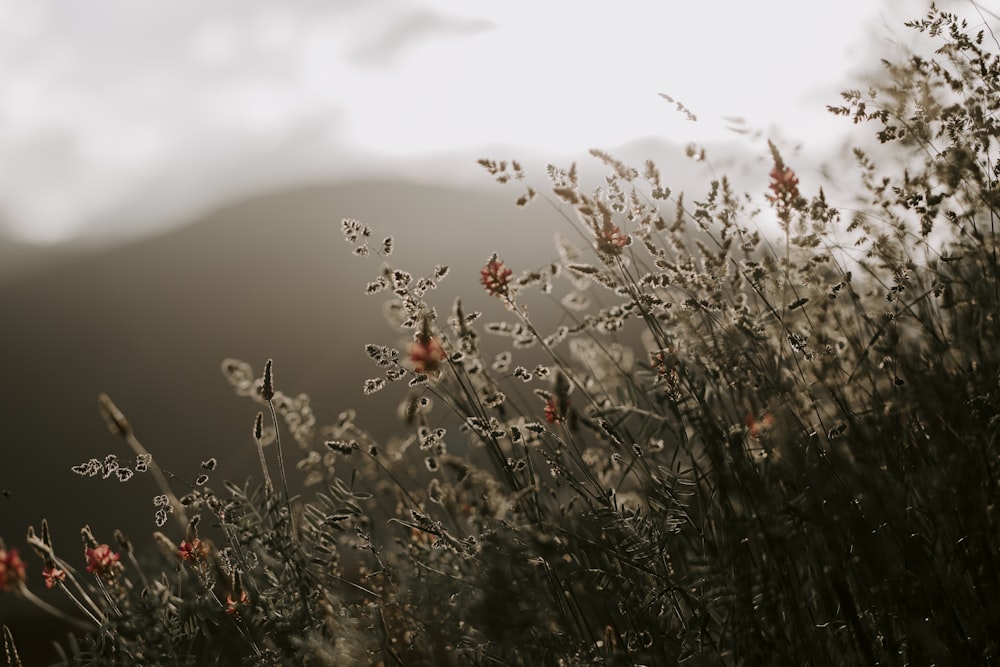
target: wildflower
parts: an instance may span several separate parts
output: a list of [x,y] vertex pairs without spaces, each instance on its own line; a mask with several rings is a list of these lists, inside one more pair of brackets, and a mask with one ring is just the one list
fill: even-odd
[[768,187],[772,194],[768,194],[767,199],[783,213],[787,215],[788,211],[796,205],[800,198],[798,186],[799,181],[793,170],[783,164],[776,164],[769,174],[771,180]]
[[0,592],[4,592],[19,588],[24,582],[26,578],[26,568],[24,563],[20,558],[18,550],[13,548],[9,550],[0,545]]
[[622,249],[631,243],[631,238],[618,227],[606,219],[600,229],[596,237],[598,250],[609,255],[619,255]]
[[191,541],[183,540],[179,546],[179,555],[182,560],[187,560],[192,559],[203,558],[207,555],[208,547],[200,539],[195,538]]
[[440,339],[432,334],[431,327],[431,317],[423,316],[420,328],[414,337],[414,341],[410,343],[408,350],[409,359],[418,374],[435,374],[439,371],[441,363],[446,359],[447,355],[441,344]]
[[43,569],[42,573],[43,579],[47,588],[53,588],[56,584],[64,581],[66,576],[65,571],[56,567],[54,563],[47,563]]
[[562,372],[557,372],[553,385],[554,393],[542,390],[538,390],[535,392],[546,401],[544,411],[544,417],[548,423],[563,423],[569,413],[570,407],[570,399],[568,398],[571,387],[569,380]]
[[87,571],[103,576],[111,571],[119,561],[120,555],[112,551],[107,544],[100,544],[94,547],[87,548],[85,552],[87,560]]
[[488,262],[481,270],[481,282],[491,296],[499,297],[506,300],[510,298],[510,279],[512,275],[512,270],[506,267],[503,262],[499,259],[495,252]]
[[438,338],[433,336],[418,334],[415,341],[408,344],[409,359],[418,373],[434,373],[439,370],[441,362],[445,360],[447,356]]
[[232,615],[239,615],[238,605],[249,605],[249,598],[246,592],[244,590],[236,601],[231,595],[227,595],[227,606],[226,613]]
[[569,399],[564,399],[560,400],[552,396],[546,401],[544,409],[544,418],[549,423],[562,424],[569,410],[570,403]]
[[757,437],[770,430],[774,424],[774,417],[770,413],[766,413],[759,418],[755,417],[752,413],[746,415],[745,424],[751,437]]

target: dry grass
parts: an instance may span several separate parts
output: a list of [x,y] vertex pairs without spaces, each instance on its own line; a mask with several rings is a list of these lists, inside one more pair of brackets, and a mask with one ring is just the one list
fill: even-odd
[[[885,149],[873,156],[857,151],[863,207],[848,217],[817,194],[802,193],[794,170],[773,144],[770,189],[760,195],[737,196],[723,177],[690,200],[670,191],[651,162],[637,169],[595,151],[609,172],[600,189],[584,192],[575,166],[549,169],[548,193],[527,186],[521,164],[484,160],[481,164],[525,205],[551,205],[568,230],[551,265],[521,270],[514,258],[486,258],[478,286],[494,299],[482,313],[466,311],[459,299],[445,316],[428,301],[449,273],[443,265],[422,278],[390,265],[392,245],[360,221],[342,222],[354,254],[382,264],[366,291],[388,297],[386,312],[405,338],[399,346],[372,343],[365,348],[378,372],[364,383],[365,392],[400,391],[402,434],[388,443],[375,442],[348,412],[321,426],[306,397],[282,393],[269,360],[260,375],[241,361],[227,360],[222,369],[237,393],[261,405],[247,438],[261,460],[261,481],[213,490],[206,475],[188,483],[157,467],[110,399],[100,401],[110,427],[133,448],[136,463],[111,457],[78,465],[77,473],[111,478],[155,471],[162,493],[154,502],[160,527],[175,518],[179,537],[154,534],[161,553],[139,555],[123,534],[110,546],[84,530],[86,572],[55,550],[45,524],[27,540],[43,563],[45,583],[63,589],[85,630],[65,649],[68,664],[652,665],[657,664],[988,664],[1000,659],[1000,527],[997,522],[1000,349],[1000,276],[997,255],[1000,59],[952,17],[934,10],[912,26],[944,44],[933,60],[915,58],[888,66],[895,88],[849,93],[836,113],[876,125]],[[31,597],[18,551],[0,547],[0,589]],[[559,314],[560,323],[542,332],[523,305],[532,300]],[[309,492],[291,498],[287,478],[301,473]],[[20,665],[11,635],[4,632],[7,665]],[[762,234],[761,219],[777,220],[780,235]]]

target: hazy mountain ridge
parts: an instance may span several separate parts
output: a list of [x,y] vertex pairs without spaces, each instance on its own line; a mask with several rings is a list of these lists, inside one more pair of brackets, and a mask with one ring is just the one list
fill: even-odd
[[9,280],[37,270],[43,270],[51,266],[70,261],[84,253],[76,244],[41,245],[24,242],[6,234],[0,229],[0,285]]

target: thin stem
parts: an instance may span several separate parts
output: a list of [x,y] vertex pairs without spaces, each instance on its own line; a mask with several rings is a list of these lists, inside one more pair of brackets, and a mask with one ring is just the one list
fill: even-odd
[[267,403],[269,407],[272,420],[275,430],[275,444],[278,453],[279,471],[283,488],[284,500],[288,516],[289,522],[291,522],[291,517],[290,496],[287,481],[280,438],[280,429],[278,425],[276,411],[272,400],[268,399]]
[[266,493],[270,493],[273,492],[273,485],[269,474],[263,449],[263,444],[260,438],[255,438],[256,446],[258,452],[263,475]]
[[23,586],[18,590],[21,596],[48,614],[59,620],[83,630],[91,631],[101,626],[101,621],[66,588],[65,584],[59,581],[59,586],[83,613],[91,620],[88,622],[68,614],[35,595],[29,588]]

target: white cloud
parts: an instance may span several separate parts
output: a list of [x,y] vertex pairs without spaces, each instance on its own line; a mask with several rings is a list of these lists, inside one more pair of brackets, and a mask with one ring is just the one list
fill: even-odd
[[[39,242],[68,238],[95,228],[163,222],[248,189],[351,174],[370,161],[390,172],[397,163],[454,150],[506,143],[546,155],[595,146],[611,146],[651,134],[679,140],[727,137],[723,115],[741,115],[753,126],[779,125],[788,137],[813,142],[829,137],[832,120],[823,112],[871,37],[867,27],[878,20],[877,4],[862,0],[815,4],[792,0],[692,2],[623,0],[617,3],[510,0],[486,3],[432,0],[333,1],[196,0],[94,0],[83,2],[0,0],[0,204],[0,224]],[[923,10],[917,0],[881,5],[892,25]],[[667,91],[701,115],[699,124],[689,124],[656,94]]]

